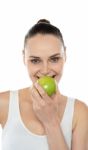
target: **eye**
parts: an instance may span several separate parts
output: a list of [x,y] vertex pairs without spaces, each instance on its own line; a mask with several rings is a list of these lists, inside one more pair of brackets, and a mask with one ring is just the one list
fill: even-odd
[[60,57],[53,57],[52,59],[51,57],[51,62],[54,62],[55,63],[59,61]]
[[41,61],[38,59],[34,59],[30,60],[33,64],[37,64]]

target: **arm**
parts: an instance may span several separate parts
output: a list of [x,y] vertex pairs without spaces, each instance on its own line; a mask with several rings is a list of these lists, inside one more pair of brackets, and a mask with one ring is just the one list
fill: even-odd
[[49,125],[45,127],[47,136],[48,143],[49,145],[49,149],[52,150],[69,150],[69,149],[63,135],[61,128],[59,124],[60,124],[58,120],[57,122],[55,118],[55,120],[54,123],[48,124]]
[[88,150],[87,146],[88,144],[88,110],[87,106],[83,103],[79,101],[77,101],[76,105],[76,109],[75,113],[76,111],[75,115],[76,121],[76,125],[74,129],[73,130],[72,146],[72,150]]
[[38,84],[35,89],[35,86],[32,90],[32,94],[31,96],[33,103],[33,109],[37,117],[43,125],[47,136],[48,146],[49,144],[49,150],[69,150],[69,149],[62,133],[62,131],[60,125],[59,111],[58,112],[59,106],[58,101],[60,98],[60,94],[57,90],[57,93],[52,97],[54,98],[49,97]]

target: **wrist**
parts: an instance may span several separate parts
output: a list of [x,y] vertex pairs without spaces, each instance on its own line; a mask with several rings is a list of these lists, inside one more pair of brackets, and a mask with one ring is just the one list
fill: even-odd
[[60,121],[57,117],[57,120],[56,118],[54,119],[48,123],[47,122],[44,126],[46,131],[46,133],[51,131],[51,132],[55,130],[56,128],[56,131],[59,127],[60,125]]

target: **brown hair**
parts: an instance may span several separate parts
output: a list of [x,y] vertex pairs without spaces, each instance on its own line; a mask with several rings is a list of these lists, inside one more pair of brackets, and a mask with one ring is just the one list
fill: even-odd
[[30,28],[32,29],[29,29],[29,30],[25,37],[24,42],[24,47],[25,47],[27,40],[32,37],[35,36],[35,35],[40,33],[41,34],[51,34],[55,36],[60,39],[62,43],[64,48],[65,48],[63,37],[61,31],[60,32],[59,28],[56,27],[51,24],[50,21],[49,21],[46,19],[40,19],[35,25]]

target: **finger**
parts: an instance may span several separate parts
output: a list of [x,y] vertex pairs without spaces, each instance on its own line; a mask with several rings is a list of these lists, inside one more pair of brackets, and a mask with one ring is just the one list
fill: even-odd
[[42,98],[41,97],[38,91],[34,86],[32,90],[32,95],[34,98],[34,100],[38,99]]
[[36,88],[33,88],[32,91],[33,101],[35,101],[40,105],[45,105],[45,101],[44,101]]
[[46,101],[48,101],[50,98],[42,87],[36,82],[35,85],[36,88],[40,94],[42,98]]

